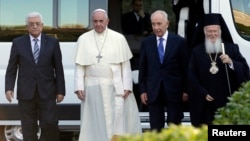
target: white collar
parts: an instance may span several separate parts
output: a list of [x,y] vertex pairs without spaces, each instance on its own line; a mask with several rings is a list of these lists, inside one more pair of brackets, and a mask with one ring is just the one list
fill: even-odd
[[33,39],[38,39],[38,41],[41,41],[41,34],[36,38],[35,38],[29,34],[31,41],[33,41]]
[[157,41],[161,38],[163,38],[166,42],[168,35],[168,31],[166,30],[165,34],[161,37],[157,36]]

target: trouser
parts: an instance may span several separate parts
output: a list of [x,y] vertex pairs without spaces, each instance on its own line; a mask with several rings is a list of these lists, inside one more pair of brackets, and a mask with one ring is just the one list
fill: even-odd
[[[156,130],[159,132],[164,128],[165,124],[166,121],[169,126],[170,123],[177,124],[181,124],[181,121],[184,116],[183,117],[182,105],[181,101],[179,102],[169,100],[166,98],[166,94],[164,93],[164,89],[165,88],[161,87],[159,94],[155,102],[154,103],[150,103],[148,106],[150,118],[150,124],[151,130]],[[165,112],[167,112],[167,119],[165,122]]]
[[[56,106],[56,101],[54,100],[41,100],[40,98],[36,97],[30,100],[19,100],[18,102],[20,110],[21,116],[21,122],[23,137],[23,141],[59,141],[59,135],[58,122]],[[38,119],[39,121],[39,125],[41,129],[41,135],[39,140],[37,135],[39,127],[38,126]]]

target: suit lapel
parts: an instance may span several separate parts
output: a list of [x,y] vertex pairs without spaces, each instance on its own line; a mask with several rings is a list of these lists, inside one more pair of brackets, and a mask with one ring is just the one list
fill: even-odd
[[33,62],[35,63],[32,49],[31,40],[28,34],[25,36],[25,41],[24,39],[23,45],[27,51],[26,50],[28,58]]
[[40,44],[41,42],[40,47],[40,52],[38,62],[38,64],[44,55],[46,49],[47,39],[45,35],[43,33],[41,36],[41,40]]
[[165,48],[164,56],[163,61],[164,62],[168,59],[169,55],[171,52],[174,44],[174,40],[173,40],[171,35],[169,32],[168,36]]
[[154,54],[153,58],[154,57],[156,61],[157,59],[157,61],[160,65],[160,60],[158,51],[158,47],[157,40],[156,36],[152,36],[153,38],[152,37],[152,42],[149,42],[153,44],[149,45],[152,47],[152,51],[151,49],[153,56]]

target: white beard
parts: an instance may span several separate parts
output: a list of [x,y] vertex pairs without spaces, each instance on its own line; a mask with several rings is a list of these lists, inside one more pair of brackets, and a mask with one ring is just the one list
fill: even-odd
[[221,38],[217,38],[219,39],[216,39],[215,43],[212,43],[209,39],[205,39],[205,44],[206,52],[209,53],[218,53],[222,52],[221,44],[222,42]]

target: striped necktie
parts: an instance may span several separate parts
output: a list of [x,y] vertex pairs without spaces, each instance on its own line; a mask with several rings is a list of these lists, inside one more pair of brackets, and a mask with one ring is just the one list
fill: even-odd
[[40,50],[39,47],[38,43],[38,39],[33,39],[34,43],[35,41],[33,54],[35,62],[37,64]]
[[164,47],[163,42],[164,38],[160,38],[159,40],[158,51],[161,64],[163,62],[164,52]]

